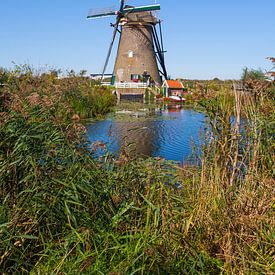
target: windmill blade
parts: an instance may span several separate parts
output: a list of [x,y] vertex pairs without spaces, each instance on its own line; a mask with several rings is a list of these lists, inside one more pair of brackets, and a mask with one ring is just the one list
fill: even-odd
[[123,12],[124,4],[125,4],[125,0],[120,0],[121,4],[120,2],[120,10],[118,11]]
[[103,81],[104,76],[106,69],[108,65],[112,50],[113,46],[116,36],[116,33],[117,35],[119,25],[120,17],[118,17],[116,22],[112,38],[111,43],[109,47],[109,48],[105,62],[102,73],[101,82]]
[[137,7],[127,7],[123,9],[123,12],[126,13],[130,12],[133,13],[137,12],[150,11],[155,11],[160,10],[160,4],[158,4],[154,5],[143,6]]
[[91,9],[88,14],[87,19],[95,19],[99,18],[106,17],[114,15],[118,14],[117,13],[117,11],[113,8],[107,8],[103,9]]

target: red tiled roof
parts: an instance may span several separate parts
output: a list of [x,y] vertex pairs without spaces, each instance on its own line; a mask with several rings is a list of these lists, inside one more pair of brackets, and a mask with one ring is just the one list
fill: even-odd
[[183,87],[182,83],[176,80],[168,80],[166,81],[169,88],[177,88],[182,89]]

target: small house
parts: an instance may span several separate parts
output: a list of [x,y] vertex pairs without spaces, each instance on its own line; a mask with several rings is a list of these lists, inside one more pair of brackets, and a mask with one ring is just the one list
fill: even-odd
[[178,96],[182,97],[184,92],[184,88],[183,84],[179,81],[175,80],[165,80],[162,86],[163,92],[163,96],[165,97],[174,96]]

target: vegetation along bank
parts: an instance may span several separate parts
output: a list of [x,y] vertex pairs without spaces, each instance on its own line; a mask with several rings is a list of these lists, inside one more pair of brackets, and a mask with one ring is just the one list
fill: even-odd
[[[99,163],[90,156],[89,146],[83,135],[85,127],[80,123],[81,119],[104,115],[114,107],[115,101],[109,89],[100,86],[85,77],[73,75],[59,80],[55,72],[36,75],[28,66],[20,66],[11,71],[0,70],[0,272],[7,274],[13,273],[98,274],[271,274],[275,272],[274,257],[274,151],[274,82],[263,79],[246,79],[248,92],[240,93],[219,85],[205,91],[205,86],[193,88],[192,102],[198,102],[210,119],[211,133],[205,133],[205,139],[197,165],[179,167],[170,162],[151,158],[134,160],[122,155],[120,161],[109,159]],[[248,121],[241,128],[241,120]]]

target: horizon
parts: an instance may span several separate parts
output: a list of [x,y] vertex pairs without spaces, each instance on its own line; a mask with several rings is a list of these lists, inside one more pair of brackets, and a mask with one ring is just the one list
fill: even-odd
[[[169,75],[173,78],[195,79],[206,80],[217,78],[224,80],[240,79],[243,68],[269,70],[271,62],[265,59],[269,56],[274,56],[275,37],[271,34],[275,27],[275,20],[273,15],[275,11],[275,1],[265,0],[259,2],[255,0],[250,1],[246,0],[240,1],[234,0],[229,3],[222,3],[216,0],[205,2],[199,0],[192,2],[176,0],[172,1],[155,1],[161,4],[160,18],[164,21],[163,26],[164,43],[167,50],[166,63]],[[83,0],[80,6],[76,0],[61,0],[57,3],[53,1],[45,0],[39,2],[32,0],[23,3],[18,0],[11,0],[7,3],[1,3],[3,13],[0,19],[1,40],[0,49],[0,66],[9,69],[15,64],[28,64],[35,68],[42,68],[46,66],[64,71],[73,69],[77,72],[83,69],[87,70],[89,74],[101,72],[113,29],[108,26],[115,19],[111,17],[87,21],[86,16],[90,8],[104,7],[113,4],[118,6],[118,1],[105,0],[101,1],[95,1]],[[127,2],[139,5],[154,4],[154,0],[138,0]],[[112,72],[116,50],[115,47],[106,73]]]

